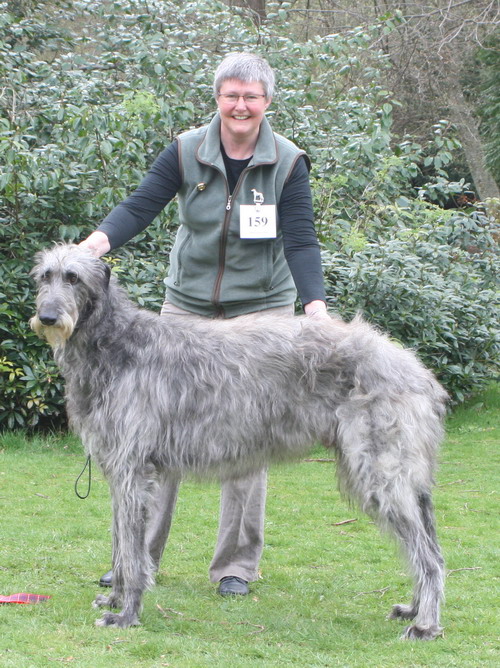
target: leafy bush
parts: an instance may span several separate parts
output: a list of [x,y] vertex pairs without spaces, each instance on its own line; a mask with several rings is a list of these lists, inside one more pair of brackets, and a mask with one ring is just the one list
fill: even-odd
[[64,415],[61,400],[62,383],[46,344],[38,340],[29,330],[27,304],[32,304],[32,285],[27,275],[26,266],[16,258],[3,261],[0,265],[0,285],[5,287],[0,289],[0,331],[2,338],[0,358],[0,391],[2,398],[0,406],[0,426],[13,427],[32,427],[40,422],[40,416],[47,415],[55,423]]
[[[28,276],[34,252],[55,240],[72,241],[84,237],[139,181],[152,160],[178,132],[206,121],[213,112],[211,77],[222,52],[247,49],[263,52],[278,73],[278,92],[270,113],[273,127],[306,149],[313,161],[312,179],[319,234],[324,247],[325,268],[331,303],[348,316],[359,309],[406,344],[414,345],[458,400],[484,381],[495,353],[491,298],[492,251],[489,244],[490,220],[474,211],[452,215],[424,201],[441,204],[466,185],[448,183],[445,170],[456,144],[440,123],[425,147],[408,140],[395,144],[391,131],[393,101],[379,82],[388,59],[372,46],[388,24],[300,43],[290,36],[284,8],[258,28],[246,12],[212,0],[178,3],[167,0],[66,3],[62,0],[50,6],[33,4],[30,16],[13,16],[0,3],[0,247],[2,251],[0,324],[3,340],[0,355],[0,427],[35,427],[40,421],[56,423],[63,419],[61,384],[47,347],[34,336],[27,323],[35,308]],[[128,248],[120,249],[110,260],[135,300],[158,311],[177,217],[173,204]]]
[[328,242],[324,258],[328,289],[332,305],[342,316],[349,318],[359,311],[401,343],[416,350],[426,365],[433,369],[455,402],[461,401],[479,387],[491,382],[493,369],[498,365],[499,340],[498,329],[498,296],[496,281],[500,267],[491,222],[481,213],[469,216],[456,212],[436,221],[432,208],[426,220],[425,210],[420,212],[418,227],[391,227],[391,236],[377,235],[374,229],[369,231],[371,239],[361,233],[344,234],[340,248],[336,249]]

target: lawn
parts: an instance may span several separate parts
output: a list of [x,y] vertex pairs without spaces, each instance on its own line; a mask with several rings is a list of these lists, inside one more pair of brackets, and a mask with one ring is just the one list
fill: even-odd
[[405,622],[385,620],[392,604],[409,601],[411,584],[393,543],[381,537],[369,519],[344,503],[336,490],[334,466],[323,451],[314,452],[311,460],[270,470],[266,531],[266,546],[261,566],[262,578],[251,586],[251,596],[229,600],[219,597],[206,577],[218,525],[218,485],[185,482],[182,487],[171,536],[154,590],[146,594],[141,627],[125,630],[95,628],[94,621],[100,614],[91,608],[99,576],[110,567],[110,506],[107,486],[99,472],[94,470],[90,497],[79,500],[72,487],[85,462],[78,440],[65,435],[29,439],[18,433],[0,435],[0,595],[27,592],[50,595],[51,600],[35,605],[0,605],[0,667],[42,668],[67,664],[78,668],[229,667],[368,667],[401,668],[450,666],[478,668],[500,666],[500,625],[498,621],[499,531],[500,506],[498,490],[499,438],[499,393],[496,386],[455,412],[447,424],[447,439],[442,448],[435,499],[439,533],[447,564],[447,598],[443,611],[444,637],[430,643],[406,642],[398,639]]

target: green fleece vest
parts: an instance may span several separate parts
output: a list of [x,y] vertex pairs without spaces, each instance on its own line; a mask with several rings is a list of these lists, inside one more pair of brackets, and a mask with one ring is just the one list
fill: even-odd
[[178,138],[179,157],[182,186],[178,193],[180,226],[170,257],[170,268],[166,282],[168,299],[177,306],[202,315],[214,317],[221,316],[229,317],[294,303],[296,291],[283,251],[283,242],[278,220],[278,231],[276,239],[239,239],[240,204],[254,204],[253,188],[263,194],[265,204],[278,204],[285,183],[300,156],[305,155],[292,142],[274,133],[265,118],[262,123],[254,155],[240,177],[231,197],[220,147],[220,118],[217,113],[209,125],[181,134]]

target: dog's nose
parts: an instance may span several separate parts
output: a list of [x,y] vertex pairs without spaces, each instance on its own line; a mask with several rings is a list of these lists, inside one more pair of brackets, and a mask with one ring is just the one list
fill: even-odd
[[57,313],[53,312],[42,312],[44,313],[39,313],[39,319],[43,325],[48,326],[52,326],[56,323],[58,318]]

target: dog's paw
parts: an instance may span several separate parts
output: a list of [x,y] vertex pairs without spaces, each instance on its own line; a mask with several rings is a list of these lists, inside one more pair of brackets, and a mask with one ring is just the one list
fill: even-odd
[[95,625],[99,627],[112,627],[127,628],[140,625],[137,615],[129,615],[121,613],[105,613],[100,619],[96,620]]
[[394,605],[391,612],[388,617],[388,619],[412,619],[416,616],[417,612],[415,608],[410,605]]
[[92,607],[97,609],[104,607],[117,608],[121,607],[121,602],[119,598],[113,594],[107,596],[102,594],[98,594],[92,604]]
[[431,640],[437,637],[444,636],[443,628],[437,625],[432,625],[428,627],[424,627],[416,625],[411,626],[407,627],[402,636],[403,639],[416,640]]

